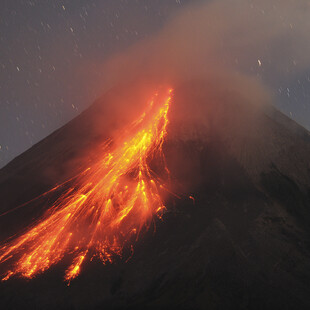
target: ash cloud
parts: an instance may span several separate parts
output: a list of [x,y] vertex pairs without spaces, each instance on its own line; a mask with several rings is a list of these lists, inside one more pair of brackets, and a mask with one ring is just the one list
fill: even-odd
[[255,1],[243,0],[220,0],[189,6],[180,13],[173,17],[169,23],[158,33],[149,39],[141,42],[109,60],[102,66],[95,65],[105,77],[97,79],[101,90],[103,85],[108,88],[121,82],[132,81],[136,79],[149,80],[161,83],[175,83],[179,81],[200,78],[218,80],[218,84],[223,88],[238,92],[246,100],[252,102],[264,102],[269,101],[274,92],[274,81],[291,79],[310,66],[310,3],[305,0],[259,0]]

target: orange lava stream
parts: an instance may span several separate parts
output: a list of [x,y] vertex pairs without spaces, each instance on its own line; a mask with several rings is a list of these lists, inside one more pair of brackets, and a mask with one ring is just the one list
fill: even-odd
[[23,234],[0,248],[0,263],[7,261],[11,266],[2,279],[6,280],[15,275],[31,278],[63,259],[66,254],[71,255],[72,261],[65,274],[65,280],[70,281],[80,273],[81,265],[87,260],[97,255],[104,263],[112,261],[114,255],[121,255],[125,244],[139,235],[141,229],[149,227],[154,215],[161,216],[165,207],[160,196],[161,181],[155,177],[148,164],[149,160],[158,154],[163,160],[162,147],[167,131],[168,120],[167,116],[171,99],[171,89],[164,97],[155,95],[140,118],[133,123],[128,130],[123,133],[124,139],[111,149],[111,143],[107,143],[102,159],[97,163],[85,170],[69,189],[62,194],[40,220]]

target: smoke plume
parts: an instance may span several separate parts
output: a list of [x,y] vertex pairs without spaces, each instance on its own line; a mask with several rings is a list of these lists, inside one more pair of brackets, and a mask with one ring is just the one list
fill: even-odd
[[310,3],[305,0],[296,1],[292,0],[218,0],[189,6],[173,18],[159,33],[148,39],[111,58],[99,69],[104,78],[99,78],[101,91],[103,85],[109,87],[119,83],[139,79],[170,83],[197,78],[216,80],[222,80],[221,86],[239,92],[247,101],[261,102],[266,101],[274,80],[293,78],[310,65]]

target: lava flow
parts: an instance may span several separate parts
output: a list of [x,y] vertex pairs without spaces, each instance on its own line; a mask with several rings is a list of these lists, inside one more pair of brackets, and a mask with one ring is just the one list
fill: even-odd
[[142,115],[121,134],[124,139],[118,142],[106,142],[102,157],[98,162],[87,169],[76,178],[70,188],[65,191],[36,223],[23,234],[11,241],[3,245],[0,249],[0,263],[6,262],[10,267],[3,277],[4,281],[15,275],[31,278],[54,265],[67,256],[71,259],[71,265],[66,269],[65,280],[70,281],[80,273],[81,265],[87,260],[97,257],[104,263],[111,262],[116,255],[121,256],[125,245],[137,238],[142,229],[148,229],[155,215],[160,217],[165,208],[160,194],[163,184],[151,169],[148,162],[157,155],[168,173],[162,152],[162,147],[167,131],[168,120],[167,116],[171,99],[171,89],[164,97],[156,94],[150,102]]

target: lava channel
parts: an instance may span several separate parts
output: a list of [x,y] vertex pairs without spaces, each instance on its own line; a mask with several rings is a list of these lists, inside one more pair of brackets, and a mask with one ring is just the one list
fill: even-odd
[[70,257],[71,261],[65,272],[64,279],[69,282],[80,274],[82,263],[97,256],[103,263],[112,262],[114,257],[122,255],[125,246],[137,239],[142,230],[148,230],[155,216],[161,217],[165,208],[160,194],[163,183],[150,168],[149,163],[152,158],[159,156],[168,174],[162,151],[163,142],[167,134],[168,116],[172,89],[163,96],[155,95],[139,118],[123,131],[124,140],[116,144],[107,143],[100,160],[85,170],[78,178],[74,179],[72,186],[64,191],[40,219],[35,222],[25,233],[6,243],[0,247],[0,262],[8,264],[7,271],[2,275],[2,280],[6,280],[15,275],[30,278],[45,271],[66,257]]

